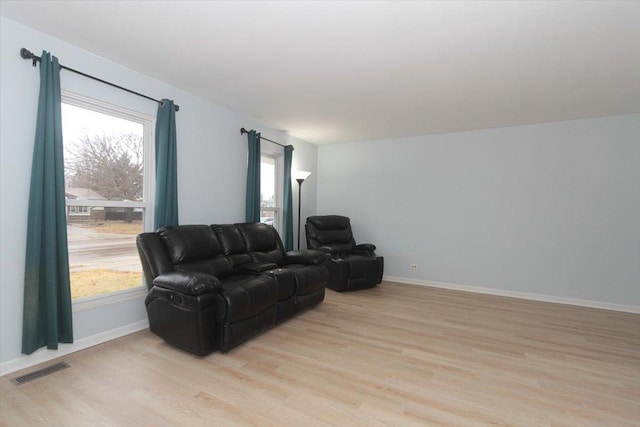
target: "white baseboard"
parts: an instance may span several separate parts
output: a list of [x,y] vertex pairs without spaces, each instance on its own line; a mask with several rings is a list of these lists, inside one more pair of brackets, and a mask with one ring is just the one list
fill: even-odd
[[60,344],[58,350],[49,350],[44,348],[37,351],[30,355],[23,355],[17,358],[4,362],[0,364],[0,375],[4,375],[36,365],[75,352],[118,338],[141,330],[147,329],[149,326],[147,319],[94,335],[80,339],[71,344]]
[[579,306],[640,314],[640,306],[625,305],[619,304],[570,298],[506,290],[467,285],[454,284],[450,283],[430,281],[392,276],[384,276],[383,281],[393,282],[441,288],[469,292],[487,294],[539,301]]

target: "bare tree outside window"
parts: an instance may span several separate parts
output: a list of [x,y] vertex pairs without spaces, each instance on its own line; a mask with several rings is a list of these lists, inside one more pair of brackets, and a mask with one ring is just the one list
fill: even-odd
[[76,141],[71,141],[67,153],[65,176],[69,187],[75,187],[90,188],[110,200],[127,200],[138,201],[143,199],[143,152],[142,135],[130,133],[122,134],[83,135]]

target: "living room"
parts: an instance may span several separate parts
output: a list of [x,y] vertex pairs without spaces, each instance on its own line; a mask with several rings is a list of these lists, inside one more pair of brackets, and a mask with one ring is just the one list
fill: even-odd
[[[168,360],[213,364],[182,355],[149,334],[143,289],[131,292],[124,298],[73,306],[74,343],[26,356],[21,353],[26,222],[38,94],[38,70],[19,56],[20,48],[51,52],[65,65],[152,96],[177,102],[178,186],[181,224],[238,223],[244,219],[247,145],[240,128],[259,130],[264,138],[295,146],[292,169],[312,172],[302,186],[301,219],[322,213],[350,216],[356,241],[375,243],[385,259],[385,276],[375,292],[425,302],[439,300],[443,305],[427,307],[443,315],[458,290],[491,307],[490,297],[515,297],[514,304],[533,317],[539,303],[584,309],[584,319],[622,316],[631,329],[616,338],[625,344],[629,377],[639,377],[640,247],[640,33],[640,2],[523,3],[501,11],[500,3],[484,2],[484,14],[467,3],[450,13],[444,3],[404,4],[422,14],[464,14],[468,32],[444,19],[429,37],[398,23],[386,29],[382,17],[397,17],[390,4],[374,13],[363,2],[361,34],[354,30],[353,40],[327,40],[321,30],[332,24],[336,35],[354,22],[346,9],[358,8],[349,2],[328,3],[315,11],[309,3],[275,4],[280,20],[263,20],[266,4],[212,5],[214,29],[190,28],[188,22],[200,13],[197,3],[146,9],[143,2],[127,2],[131,18],[113,22],[107,18],[118,15],[113,3],[77,5],[3,1],[0,20],[1,165],[0,372],[4,375],[83,350],[124,337],[105,353],[116,353],[132,333],[159,355],[164,369]],[[294,318],[274,332],[280,352],[297,328],[313,330],[323,324],[323,304],[335,311],[348,310],[361,314],[389,307],[365,292],[342,295],[327,291],[327,300],[307,318]],[[157,104],[62,70],[62,90],[155,117]],[[172,13],[183,21],[153,34],[170,52],[136,64],[135,57],[144,46],[120,41],[139,12],[150,19],[140,30],[140,39]],[[361,418],[341,406],[347,424],[419,425],[421,410],[414,408],[414,418],[370,418],[363,408]],[[206,33],[215,65],[181,52],[175,39],[200,38]],[[336,94],[325,90],[338,82],[352,89],[321,117],[304,112],[314,104],[327,105]],[[627,397],[608,397],[625,410],[640,400],[637,381],[623,386]],[[215,355],[215,363],[260,365],[260,360],[233,352]],[[315,57],[342,43],[346,48],[335,52],[334,62],[319,72]],[[547,417],[501,419],[506,425],[537,425],[551,422]],[[391,58],[376,58],[375,51],[405,38]],[[640,415],[632,409],[608,425],[633,425]],[[115,37],[121,57],[100,50],[106,36]],[[376,399],[364,405],[380,416],[395,412]],[[290,64],[290,75],[271,81],[280,61]],[[276,29],[288,22],[300,36],[299,46],[287,31],[278,36]],[[275,95],[282,98],[271,110],[252,107]],[[78,39],[64,32],[66,19],[77,20],[73,30],[85,36]],[[590,419],[577,416],[555,421],[587,425]],[[247,50],[229,49],[230,37],[245,34],[236,43]],[[228,425],[261,424],[250,417]],[[368,322],[356,326],[365,342]],[[410,327],[407,336],[419,341],[419,331]],[[433,68],[435,73],[427,83],[420,76]],[[379,36],[362,45],[368,30]],[[550,320],[564,317],[550,312],[539,306]],[[440,424],[464,425],[464,417]],[[298,207],[297,185],[294,181],[293,206]],[[297,238],[298,212],[294,216],[294,242]],[[416,368],[417,381],[429,375]],[[86,13],[103,19],[82,21]],[[185,82],[185,87],[171,83],[172,77]],[[423,327],[424,319],[405,319]],[[348,130],[339,119],[354,122]],[[227,17],[246,14],[246,21]],[[274,49],[276,40],[288,49]],[[296,350],[310,357],[298,342]],[[206,392],[203,400],[218,398]],[[289,128],[277,125],[289,119]]]

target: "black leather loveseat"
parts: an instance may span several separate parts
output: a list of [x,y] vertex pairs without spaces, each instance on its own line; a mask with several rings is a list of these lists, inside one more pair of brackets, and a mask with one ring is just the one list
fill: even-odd
[[151,330],[170,344],[195,354],[204,355],[216,350],[226,351],[323,300],[328,276],[328,269],[323,265],[327,255],[315,250],[285,252],[277,231],[270,225],[255,223],[226,225],[186,225],[162,228],[155,232],[139,234],[137,244],[149,292],[145,301]]

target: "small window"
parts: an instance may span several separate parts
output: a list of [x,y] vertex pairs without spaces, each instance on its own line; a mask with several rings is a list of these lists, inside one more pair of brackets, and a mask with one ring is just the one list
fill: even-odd
[[72,301],[99,296],[143,286],[141,268],[135,242],[137,234],[152,228],[151,171],[151,146],[153,118],[135,113],[72,94],[64,94],[62,107],[63,139],[65,167],[65,192],[67,208],[67,227]]
[[72,216],[75,215],[87,216],[90,215],[90,208],[87,206],[68,206],[68,215]]

